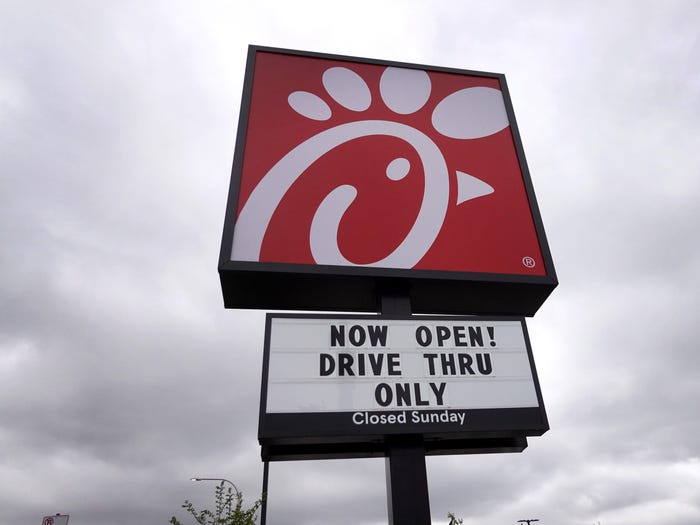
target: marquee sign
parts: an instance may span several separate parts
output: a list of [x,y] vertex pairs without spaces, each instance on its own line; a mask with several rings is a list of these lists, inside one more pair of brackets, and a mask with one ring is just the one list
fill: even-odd
[[542,435],[548,427],[524,320],[520,318],[493,318],[413,317],[406,319],[389,319],[377,316],[298,316],[267,314],[259,436],[264,452],[270,459],[289,459],[299,455],[333,457],[380,455],[384,454],[386,438],[393,435],[422,434],[429,452],[435,453],[471,451],[480,448],[480,440],[490,448],[510,451],[523,449],[526,435]]
[[410,294],[413,312],[533,315],[557,283],[503,75],[257,47],[250,47],[219,266],[225,306],[249,308],[377,311],[377,299],[387,284],[403,283]]

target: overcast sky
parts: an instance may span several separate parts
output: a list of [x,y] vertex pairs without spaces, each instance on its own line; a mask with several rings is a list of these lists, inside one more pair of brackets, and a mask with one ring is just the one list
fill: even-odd
[[[536,517],[544,525],[697,525],[700,521],[700,360],[696,318],[700,310],[700,127],[700,3],[696,1],[397,1],[117,2],[0,0],[0,525],[39,525],[44,514],[67,513],[72,525],[165,524],[187,497],[200,507],[212,504],[213,486],[189,481],[192,476],[232,478],[250,499],[259,494],[263,471],[256,439],[264,313],[224,309],[216,270],[248,43],[502,73],[506,75],[537,197],[561,284],[528,325],[551,429],[519,454],[427,458],[433,523],[446,523],[449,510],[471,525],[502,525]],[[378,524],[387,522],[383,459],[274,463],[271,468],[268,524]]]

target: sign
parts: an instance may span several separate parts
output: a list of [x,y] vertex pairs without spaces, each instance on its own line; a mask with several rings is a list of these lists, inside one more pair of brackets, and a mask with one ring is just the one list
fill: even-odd
[[69,515],[63,515],[57,514],[53,516],[47,516],[43,517],[42,521],[42,525],[68,525]]
[[506,85],[504,75],[258,47],[250,47],[219,265],[225,307],[243,308],[376,311],[377,301],[387,283],[401,282],[410,293],[413,312],[433,313],[533,315],[557,283]]
[[[267,317],[259,439],[272,458],[293,456],[297,452],[308,457],[320,452],[328,457],[383,454],[386,438],[393,435],[422,434],[428,447],[439,453],[445,446],[455,453],[455,440],[463,440],[463,448],[471,450],[469,440],[523,438],[527,435],[540,435],[549,429],[523,318],[427,317],[418,316],[405,319],[390,319],[379,316],[293,316],[269,313]],[[335,456],[328,453],[333,443],[342,444]]]

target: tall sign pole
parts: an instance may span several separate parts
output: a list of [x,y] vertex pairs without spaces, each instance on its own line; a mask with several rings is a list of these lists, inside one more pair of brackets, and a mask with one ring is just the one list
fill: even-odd
[[356,312],[352,314],[267,314],[258,436],[264,467],[263,492],[267,492],[269,460],[385,457],[389,523],[427,525],[431,522],[425,455],[524,451],[528,436],[540,436],[549,428],[524,317],[533,316],[558,284],[504,75],[281,49],[250,46],[219,263],[224,307],[278,310]]
[[[418,525],[431,525],[428,484],[425,457],[425,450],[422,436],[398,436],[387,441],[387,449],[385,462],[387,495],[387,501],[389,525],[395,525],[411,523]],[[385,290],[381,297],[381,313],[382,317],[406,318],[411,316],[410,295],[400,290]]]

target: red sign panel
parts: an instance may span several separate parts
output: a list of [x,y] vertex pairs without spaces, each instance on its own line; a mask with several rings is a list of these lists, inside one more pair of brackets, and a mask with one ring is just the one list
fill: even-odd
[[247,79],[226,228],[221,257],[222,265],[244,263],[295,265],[295,270],[319,267],[368,269],[355,275],[372,276],[372,269],[458,273],[462,275],[493,274],[512,277],[545,278],[550,285],[556,280],[544,238],[502,75],[475,73],[252,47]]

